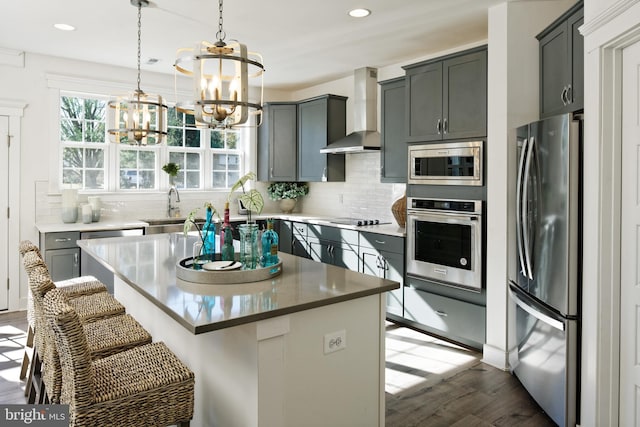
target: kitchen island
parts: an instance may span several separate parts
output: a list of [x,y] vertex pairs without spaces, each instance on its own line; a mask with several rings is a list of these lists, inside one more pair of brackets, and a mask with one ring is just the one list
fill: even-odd
[[114,295],[152,335],[155,341],[163,341],[196,373],[194,426],[384,426],[384,333],[385,309],[384,292],[398,288],[399,283],[281,253],[284,273],[265,281],[241,284],[212,285],[184,282],[176,278],[176,262],[191,255],[196,236],[164,234],[78,241],[80,247],[114,272]]

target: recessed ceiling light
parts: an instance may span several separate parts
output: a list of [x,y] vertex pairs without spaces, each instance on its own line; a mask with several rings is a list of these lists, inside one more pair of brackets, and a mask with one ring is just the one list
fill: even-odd
[[357,8],[349,11],[349,15],[352,17],[359,18],[370,16],[371,12],[370,10],[361,8]]
[[74,31],[76,28],[74,26],[67,24],[54,24],[54,27],[59,30],[66,31]]

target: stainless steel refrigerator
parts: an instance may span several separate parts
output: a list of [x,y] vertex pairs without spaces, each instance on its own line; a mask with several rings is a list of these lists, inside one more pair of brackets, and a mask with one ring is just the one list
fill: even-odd
[[517,177],[515,230],[509,230],[515,234],[517,264],[509,279],[510,309],[509,314],[510,368],[531,395],[548,415],[560,426],[574,426],[577,422],[579,399],[579,346],[580,342],[581,240],[581,139],[582,126],[579,117],[567,114],[532,123],[517,129]]

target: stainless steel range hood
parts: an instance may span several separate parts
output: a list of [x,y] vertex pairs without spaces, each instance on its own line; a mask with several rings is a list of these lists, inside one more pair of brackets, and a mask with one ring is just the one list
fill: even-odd
[[377,131],[377,69],[368,67],[364,67],[354,71],[354,131],[343,138],[331,143],[319,151],[323,153],[337,154],[369,152],[380,150],[380,135]]

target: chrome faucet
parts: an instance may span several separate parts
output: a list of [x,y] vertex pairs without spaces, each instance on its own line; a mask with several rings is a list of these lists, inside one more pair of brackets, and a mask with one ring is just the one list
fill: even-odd
[[[180,202],[180,197],[177,189],[175,186],[171,186],[168,192],[168,200],[167,215],[169,218],[178,217],[180,214],[180,207],[175,204]],[[175,193],[175,203],[173,200],[172,194]]]

